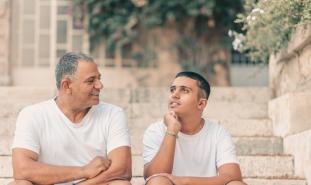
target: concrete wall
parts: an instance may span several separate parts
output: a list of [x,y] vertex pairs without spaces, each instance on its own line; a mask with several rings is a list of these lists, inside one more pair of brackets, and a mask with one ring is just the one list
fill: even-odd
[[272,120],[274,134],[284,138],[284,151],[295,156],[295,172],[297,176],[307,177],[308,184],[311,184],[311,121],[310,117],[311,113],[311,25],[298,28],[296,32],[292,36],[292,38],[287,48],[277,54],[270,57],[269,70],[269,85],[273,93],[275,98],[269,102],[269,115]]

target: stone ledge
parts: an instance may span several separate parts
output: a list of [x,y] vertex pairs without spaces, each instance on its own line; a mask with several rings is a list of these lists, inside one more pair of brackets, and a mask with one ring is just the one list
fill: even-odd
[[295,166],[294,164],[295,170],[295,174],[299,176],[306,177],[308,181],[308,184],[311,184],[311,142],[310,144],[311,138],[311,129],[294,135],[290,135],[290,136],[284,138],[284,148],[285,152],[292,154],[295,158]]
[[311,129],[311,125],[309,121],[311,113],[311,93],[303,92],[292,92],[274,99],[269,102],[269,117],[271,118],[273,125],[273,130],[275,135],[284,137],[290,135],[306,130]]

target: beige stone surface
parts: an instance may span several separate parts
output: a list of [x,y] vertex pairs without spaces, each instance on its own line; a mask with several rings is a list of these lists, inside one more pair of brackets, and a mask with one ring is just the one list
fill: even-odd
[[311,64],[310,60],[311,53],[311,49],[310,45],[311,41],[311,24],[299,27],[296,31],[292,36],[287,48],[281,51],[275,55],[271,55],[269,63],[269,86],[272,90],[275,96],[280,96],[290,92],[305,92],[311,89]]
[[279,179],[275,178],[271,179],[265,178],[267,179],[261,178],[248,178],[243,180],[249,185],[307,185],[307,182],[305,180],[301,179],[287,179],[281,178]]
[[288,136],[284,138],[284,152],[292,154],[295,158],[295,174],[298,176],[305,177],[308,179],[308,183],[311,184],[311,133],[311,129],[301,132],[297,134]]
[[309,118],[311,114],[311,93],[297,92],[295,93],[289,93],[273,100],[269,102],[269,117],[271,118],[273,125],[273,130],[275,135],[284,137],[285,136],[297,133],[311,128],[310,120]]

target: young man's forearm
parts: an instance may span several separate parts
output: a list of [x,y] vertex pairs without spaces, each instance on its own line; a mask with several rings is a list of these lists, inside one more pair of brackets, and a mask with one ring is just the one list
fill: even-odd
[[176,137],[171,135],[166,134],[161,145],[159,150],[155,157],[149,163],[145,165],[144,175],[145,179],[152,175],[159,173],[172,173],[174,158],[176,141]]

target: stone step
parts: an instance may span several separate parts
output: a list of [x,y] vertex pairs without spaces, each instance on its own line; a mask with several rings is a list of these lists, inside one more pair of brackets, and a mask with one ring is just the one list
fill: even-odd
[[[202,115],[214,119],[234,119],[232,118],[239,119],[253,119],[255,118],[260,119],[264,119],[268,117],[267,106],[269,106],[265,103],[241,102],[231,102],[233,103],[225,102],[210,102]],[[147,118],[154,119],[162,118],[165,112],[167,112],[167,104],[155,103],[154,104],[150,103],[134,103],[127,106],[123,107],[128,115],[130,119],[135,119],[143,117]]]
[[0,178],[0,184],[3,185],[8,185],[8,183],[13,181],[13,178]]
[[243,180],[249,185],[307,185],[307,183],[305,179],[297,178],[275,178],[271,179],[267,178],[247,178]]
[[[147,87],[148,88],[124,89],[105,89],[101,94],[101,99],[102,99],[111,103],[149,103],[147,102],[153,103],[166,102],[169,96],[169,87],[161,87],[157,88]],[[254,87],[241,88],[239,87],[213,87],[211,90],[211,94],[209,100],[211,102],[215,101],[238,102],[247,102],[266,103],[270,100],[271,94],[270,90],[268,88]]]
[[[307,185],[306,181],[303,179],[288,178],[282,179],[276,179],[258,178],[247,178],[243,180],[249,185]],[[132,184],[135,185],[144,185],[145,181],[143,177],[133,177],[131,181]]]
[[30,100],[38,102],[43,100],[48,99],[56,95],[56,88],[52,87],[44,87],[36,86],[32,87],[28,86],[11,86],[13,87],[0,86],[0,99],[2,100],[6,100],[8,99],[17,101],[20,100]]
[[[126,103],[161,102],[165,101],[169,95],[169,87],[147,87],[145,88],[141,87],[139,88],[130,89],[126,88],[111,88],[103,89],[100,96],[101,99],[112,103]],[[240,102],[248,102],[265,103],[269,101],[271,96],[271,91],[267,88],[263,87],[212,87],[210,97],[210,101],[217,101]],[[17,100],[18,99],[31,99],[39,101],[53,97],[56,93],[57,90],[56,87],[36,87],[22,86],[6,87],[2,86],[0,89],[0,99],[6,99],[8,98]]]
[[[283,156],[275,155],[271,155],[273,156],[266,155],[268,156],[242,156],[238,157],[240,164],[242,172],[244,178],[276,178],[291,177],[294,175],[293,168],[293,157],[291,156],[281,155]],[[133,176],[142,176],[143,172],[143,159],[141,156],[135,155],[137,156],[134,155],[132,159],[133,167]]]
[[[215,119],[219,118],[226,119],[238,118],[242,119],[255,118],[262,119],[268,117],[267,110],[267,103],[262,103],[244,102],[240,103],[234,102],[235,103],[221,102],[210,102],[202,115]],[[122,106],[126,112],[130,119],[135,119],[141,117],[148,117],[154,119],[163,117],[164,114],[167,110],[167,104],[161,103],[133,103]],[[0,103],[0,118],[16,118],[21,109],[26,106],[36,103],[38,101],[28,99],[30,100],[2,100]]]

